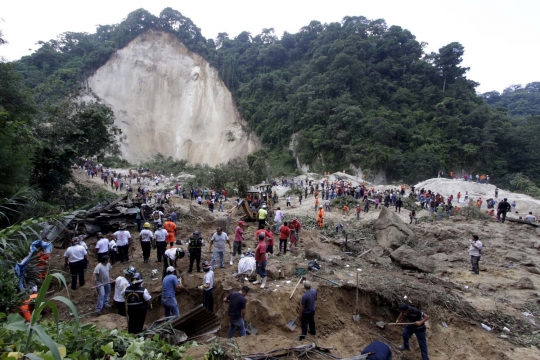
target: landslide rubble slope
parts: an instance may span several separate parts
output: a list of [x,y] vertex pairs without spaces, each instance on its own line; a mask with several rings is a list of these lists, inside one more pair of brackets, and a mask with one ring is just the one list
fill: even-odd
[[93,92],[112,108],[116,117],[116,124],[125,135],[125,141],[121,144],[122,156],[133,164],[148,159],[159,153],[178,159],[186,159],[190,163],[204,163],[215,165],[225,162],[232,158],[243,157],[261,147],[258,139],[237,111],[232,95],[221,80],[217,71],[201,56],[192,52],[175,36],[166,32],[150,29],[137,37],[126,46],[115,53],[105,65],[100,68],[88,79],[88,83]]

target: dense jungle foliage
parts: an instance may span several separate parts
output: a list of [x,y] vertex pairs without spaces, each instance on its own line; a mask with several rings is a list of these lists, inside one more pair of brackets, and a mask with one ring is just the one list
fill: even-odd
[[524,87],[520,85],[514,85],[505,89],[501,95],[498,91],[487,92],[482,94],[483,99],[490,105],[494,107],[503,107],[508,109],[510,115],[515,116],[522,116],[526,117],[530,115],[540,115],[540,82],[533,82],[528,84]]
[[[114,152],[117,148],[114,137],[118,135],[110,110],[98,101],[75,105],[69,101],[86,89],[86,79],[116,51],[150,27],[174,33],[189,49],[202,55],[218,69],[223,80],[235,97],[239,110],[266,146],[266,150],[254,155],[258,163],[265,157],[271,173],[293,171],[296,166],[296,157],[315,171],[332,171],[346,169],[352,164],[373,174],[382,173],[390,180],[411,182],[433,176],[440,170],[489,174],[494,181],[517,171],[538,184],[540,179],[540,154],[536,150],[540,121],[534,96],[538,83],[529,84],[525,89],[517,88],[499,95],[494,92],[480,96],[475,91],[476,83],[466,77],[467,68],[460,66],[465,49],[457,41],[444,46],[436,53],[425,54],[424,47],[409,31],[397,26],[388,27],[383,19],[369,20],[363,17],[346,17],[339,23],[323,24],[314,20],[294,34],[286,33],[280,38],[269,28],[255,36],[245,31],[233,37],[221,32],[216,39],[205,39],[192,21],[174,9],[166,8],[157,17],[142,9],[133,12],[119,25],[98,25],[94,34],[65,32],[56,39],[40,43],[41,47],[31,55],[11,64],[1,64],[2,87],[0,91],[1,119],[7,131],[3,132],[0,152],[9,153],[0,166],[12,170],[13,176],[1,180],[0,192],[8,193],[14,184],[36,184],[47,194],[58,193],[69,179],[68,166],[76,155],[91,156]],[[526,96],[529,105],[522,104]],[[27,141],[17,141],[26,136]]]

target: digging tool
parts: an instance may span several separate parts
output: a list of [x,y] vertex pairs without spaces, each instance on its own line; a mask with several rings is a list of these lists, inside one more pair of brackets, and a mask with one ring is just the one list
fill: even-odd
[[115,281],[111,281],[111,282],[95,286],[91,287],[91,289],[95,289],[103,286],[115,283]]
[[319,278],[327,281],[333,284],[333,285],[340,286],[340,284],[332,280],[327,279],[317,275],[313,274],[313,277]]
[[286,327],[292,331],[294,331],[296,328],[297,327],[296,322],[298,318],[298,314],[295,319],[290,321],[286,324]]
[[245,322],[245,326],[246,332],[250,334],[251,335],[256,335],[258,333],[258,329],[253,325],[249,322]]
[[292,292],[290,296],[290,298],[291,300],[298,286],[304,278],[303,276],[300,276],[300,278],[298,282]]
[[353,316],[353,321],[358,322],[360,321],[359,308],[358,304],[359,278],[359,274],[357,271],[357,275],[356,292],[356,300],[355,313]]
[[416,324],[414,323],[386,323],[382,321],[380,321],[376,323],[376,326],[382,329],[383,329],[387,326],[395,326],[412,325]]

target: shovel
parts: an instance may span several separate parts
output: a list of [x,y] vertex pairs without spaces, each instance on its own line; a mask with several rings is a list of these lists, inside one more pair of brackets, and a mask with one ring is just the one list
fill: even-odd
[[248,322],[246,322],[245,325],[246,332],[250,334],[251,335],[256,335],[258,331],[258,329],[250,323]]
[[296,320],[298,319],[298,315],[294,320],[289,321],[286,325],[286,326],[289,330],[294,331],[296,329],[297,325],[296,324]]
[[376,323],[376,326],[382,329],[384,329],[386,325],[390,326],[394,326],[399,325],[397,326],[409,325],[413,325],[416,323],[386,323],[382,321],[380,321]]
[[358,322],[360,321],[359,309],[358,304],[358,296],[359,278],[359,274],[357,271],[357,276],[356,293],[356,302],[355,313],[353,316],[353,321]]

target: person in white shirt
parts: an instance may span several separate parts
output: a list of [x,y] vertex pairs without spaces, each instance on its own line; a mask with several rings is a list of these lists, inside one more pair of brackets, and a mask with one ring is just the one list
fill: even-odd
[[126,277],[132,279],[133,275],[137,273],[137,269],[132,266],[127,269],[123,271],[126,276],[127,277],[118,276],[115,281],[115,291],[113,297],[114,304],[118,311],[118,314],[122,316],[126,316],[126,312],[125,299],[123,294],[125,289],[130,283]]
[[154,240],[157,250],[157,262],[161,262],[162,261],[162,257],[165,252],[166,248],[166,239],[168,235],[168,234],[167,230],[163,229],[161,224],[159,224],[157,229],[154,234]]
[[170,266],[174,267],[176,270],[177,266],[177,260],[183,258],[185,255],[184,250],[181,248],[171,248],[166,250],[164,254],[163,267],[162,279],[166,276],[167,272],[167,268]]
[[65,261],[65,268],[69,267],[72,278],[71,287],[72,291],[77,289],[77,279],[79,279],[79,286],[84,286],[85,284],[84,272],[87,261],[87,251],[79,243],[79,238],[73,238],[72,241],[72,246],[67,249],[64,255]]
[[529,213],[525,218],[524,220],[532,223],[536,223],[536,217],[531,213],[533,212],[529,212]]
[[159,210],[155,210],[152,214],[151,216],[153,220],[154,229],[152,230],[157,231],[159,225],[162,225],[162,218],[164,214],[160,211]]
[[[118,253],[118,250],[116,242],[113,238],[112,240],[109,241],[109,255],[110,257],[109,262],[113,265],[115,264]],[[112,235],[110,232],[107,236],[111,239]]]
[[118,255],[120,262],[129,261],[129,240],[132,238],[129,232],[125,230],[125,225],[121,224],[118,231],[116,231],[113,235],[115,239],[118,250]]
[[98,241],[96,244],[96,253],[98,260],[98,262],[101,262],[102,257],[106,255],[108,255],[109,249],[109,240],[103,236],[104,235],[100,232],[99,231],[96,235],[97,239],[98,237]]
[[275,234],[279,234],[279,229],[281,226],[281,225],[284,215],[280,208],[281,207],[278,207],[274,217],[275,227]]
[[153,235],[152,231],[149,230],[150,226],[150,225],[147,221],[144,225],[144,228],[140,233],[139,239],[141,243],[141,246],[143,254],[144,263],[148,263],[150,255],[151,243],[153,240]]
[[225,244],[228,244],[230,250],[232,250],[231,244],[229,240],[228,235],[224,232],[223,232],[221,227],[218,227],[216,231],[212,236],[210,243],[210,251],[212,251],[212,246],[214,249],[211,264],[213,269],[215,269],[217,264],[217,259],[220,258],[220,268],[224,268]]
[[469,250],[469,254],[471,258],[471,262],[472,268],[471,272],[475,274],[479,274],[479,264],[480,258],[482,254],[482,249],[483,245],[481,241],[479,239],[478,235],[472,235],[472,239],[470,241],[471,244]]
[[203,278],[203,286],[202,284],[203,292],[203,297],[202,302],[204,307],[211,312],[213,312],[213,294],[212,294],[214,279],[214,273],[212,269],[212,265],[209,262],[205,261],[202,265],[203,270],[205,274]]

